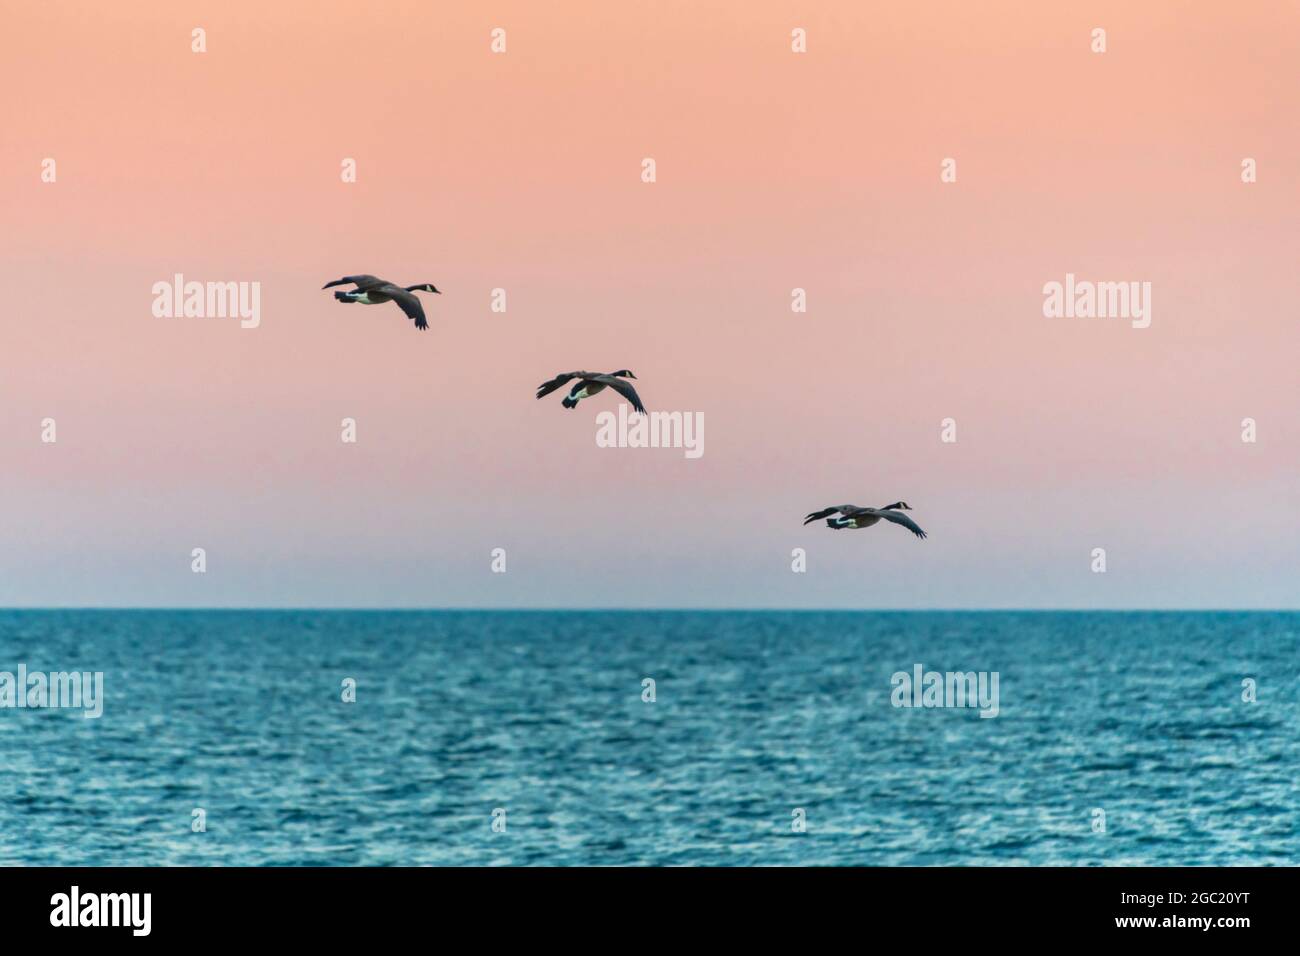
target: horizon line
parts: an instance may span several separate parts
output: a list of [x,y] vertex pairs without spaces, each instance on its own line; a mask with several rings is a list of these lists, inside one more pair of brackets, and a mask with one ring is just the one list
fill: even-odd
[[250,612],[423,613],[475,612],[480,613],[545,612],[584,613],[754,613],[1031,613],[1300,613],[1300,607],[970,607],[833,607],[735,606],[485,606],[475,605],[422,606],[412,605],[372,606],[248,605],[179,606],[150,605],[0,605],[0,613],[18,611]]

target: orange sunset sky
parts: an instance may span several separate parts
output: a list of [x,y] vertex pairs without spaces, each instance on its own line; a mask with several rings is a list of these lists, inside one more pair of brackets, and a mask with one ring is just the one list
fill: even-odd
[[[0,307],[0,605],[407,606],[1296,607],[1300,512],[1296,266],[1300,253],[1300,8],[1294,3],[791,2],[501,3],[144,2],[100,4],[54,1],[9,5],[0,74],[4,300]],[[568,412],[533,389],[559,371],[628,369],[651,410],[703,413],[705,450],[597,448],[595,414],[619,405],[608,391]],[[178,273],[193,281],[260,282],[260,326],[243,330],[236,319],[155,318],[151,286]],[[1151,282],[1152,322],[1043,316],[1043,285],[1070,274],[1092,281]],[[419,334],[394,306],[338,305],[323,283],[363,272],[443,290],[425,299],[432,328]],[[801,520],[829,504],[882,505],[902,498],[931,537],[922,542],[893,525],[842,534]],[[192,548],[206,549],[208,573],[190,573]],[[340,442],[342,418],[357,420],[357,443]],[[1091,572],[1093,548],[1106,548],[1107,573]],[[807,550],[807,573],[791,572],[793,548]],[[507,550],[507,573],[489,570],[496,547]],[[807,312],[791,311],[793,288],[806,289]],[[940,441],[943,419],[956,420],[957,442]],[[1242,442],[1242,419],[1257,421],[1257,442]],[[507,312],[490,310],[494,288],[506,289]],[[791,51],[793,29],[806,30],[807,53]],[[956,159],[956,182],[940,181],[943,159]],[[491,51],[492,29],[506,30],[506,52]],[[43,419],[57,421],[57,442],[42,442]],[[206,53],[191,51],[194,28],[206,30]],[[341,181],[344,159],[356,160],[357,182]]]

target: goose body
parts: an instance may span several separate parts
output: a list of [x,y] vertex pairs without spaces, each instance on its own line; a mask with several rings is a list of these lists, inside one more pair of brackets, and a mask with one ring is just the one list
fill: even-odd
[[920,538],[927,538],[927,533],[902,512],[913,509],[904,502],[899,501],[881,508],[861,507],[849,504],[831,507],[806,515],[804,525],[825,517],[827,525],[833,529],[855,529],[871,527],[883,519],[904,527]]
[[578,371],[561,374],[538,386],[536,398],[540,399],[573,380],[578,379],[561,402],[566,409],[572,409],[583,399],[591,397],[603,391],[607,388],[612,388],[629,401],[638,414],[646,415],[646,410],[634,388],[626,379],[637,378],[630,370],[624,369],[607,374]]
[[347,303],[378,304],[391,301],[396,303],[409,318],[413,320],[417,329],[423,331],[429,328],[421,301],[413,294],[418,291],[439,294],[439,290],[431,283],[403,287],[371,275],[358,275],[346,277],[326,283],[323,289],[351,283],[356,287],[350,291],[338,291],[334,293],[336,300]]

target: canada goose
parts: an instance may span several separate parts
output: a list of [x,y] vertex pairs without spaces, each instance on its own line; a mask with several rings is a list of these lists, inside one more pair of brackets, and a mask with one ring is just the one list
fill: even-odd
[[590,397],[602,391],[607,387],[611,387],[630,402],[638,414],[646,415],[646,410],[635,390],[625,379],[637,377],[630,371],[624,369],[607,374],[578,371],[561,374],[539,386],[536,397],[539,399],[561,387],[573,379],[579,379],[562,401],[562,405],[568,409],[574,408],[581,399]]
[[[822,518],[827,518],[827,526],[835,529],[853,529],[869,527],[879,522],[882,518],[905,527],[920,538],[926,538],[928,534],[902,512],[906,510],[913,510],[904,502],[899,501],[881,508],[869,508],[859,507],[851,504],[831,507],[809,514],[804,521],[805,525]],[[838,513],[843,517],[828,517]]]
[[410,319],[414,320],[416,329],[423,331],[429,327],[421,303],[413,293],[417,291],[440,294],[439,290],[430,283],[402,287],[371,275],[355,275],[326,283],[322,289],[349,283],[355,284],[356,289],[352,291],[335,291],[335,298],[342,302],[358,302],[364,304],[376,304],[391,301],[395,302]]

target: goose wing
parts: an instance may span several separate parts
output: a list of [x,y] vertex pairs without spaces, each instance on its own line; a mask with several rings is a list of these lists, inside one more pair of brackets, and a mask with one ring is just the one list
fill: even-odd
[[924,539],[929,535],[905,514],[900,511],[873,509],[867,509],[872,513],[891,522],[903,526],[920,538]]
[[335,286],[352,283],[356,285],[358,290],[368,289],[375,286],[384,284],[384,281],[372,275],[362,274],[363,275],[348,276],[326,283],[321,289],[327,289]]
[[804,523],[806,525],[820,519],[829,517],[840,512],[847,514],[849,510],[857,510],[855,505],[844,505],[842,506],[832,506],[817,512],[812,513],[806,516]]
[[575,372],[563,373],[548,381],[543,383],[538,387],[536,397],[539,399],[563,386],[575,378],[592,378],[591,373],[583,371],[573,371]]
[[414,294],[402,288],[389,283],[384,283],[370,290],[388,297],[397,304],[408,317],[413,320],[417,329],[422,331],[427,329],[428,325],[421,302]]
[[619,376],[603,375],[597,375],[594,380],[604,384],[616,391],[631,403],[636,413],[646,415],[646,410],[634,388],[629,382]]

